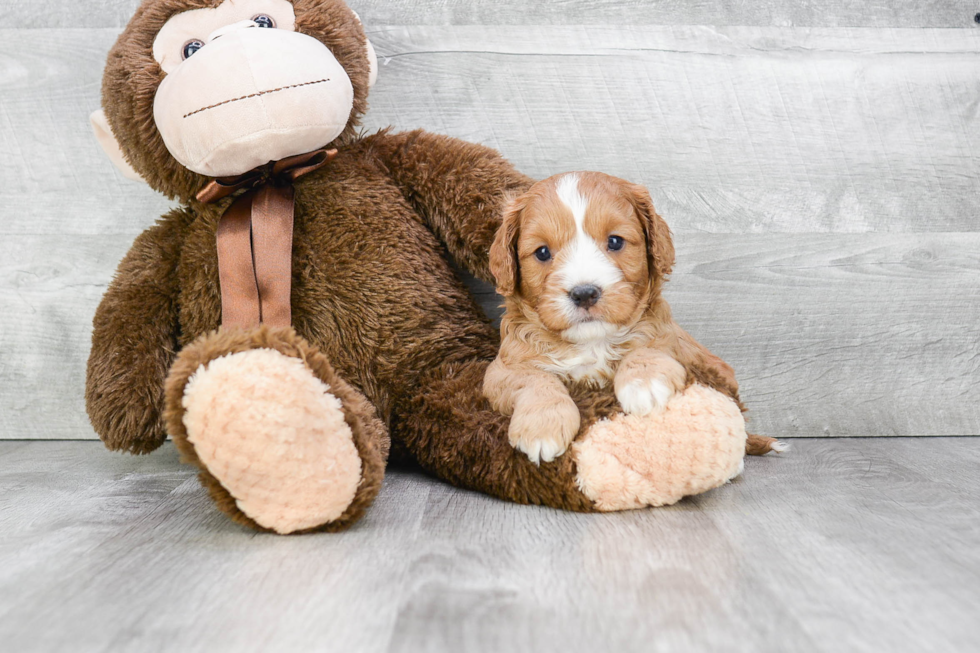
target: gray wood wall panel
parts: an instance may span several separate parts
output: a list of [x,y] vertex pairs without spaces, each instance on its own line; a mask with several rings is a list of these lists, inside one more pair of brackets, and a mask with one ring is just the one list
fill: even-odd
[[[758,0],[751,2],[730,2],[722,0],[348,0],[367,25],[524,24],[570,24],[683,25],[687,24],[818,27],[934,27],[957,28],[971,27],[978,8],[971,0],[875,0],[827,0],[820,2],[793,0]],[[123,27],[139,4],[139,0],[46,0],[42,6],[20,0],[1,0],[0,5],[8,27]]]
[[898,0],[891,2],[859,0],[826,0],[819,2],[792,0],[756,0],[752,2],[735,2],[719,0],[443,0],[438,2],[420,3],[416,0],[359,0],[352,3],[368,24],[517,24],[717,25],[829,27],[863,26],[874,27],[971,27],[977,6],[967,0]]
[[[810,30],[747,28],[554,28],[413,27],[384,29],[374,35],[383,65],[365,126],[423,127],[497,147],[529,174],[542,176],[570,168],[597,168],[647,184],[676,231],[752,232],[971,231],[977,228],[975,198],[980,192],[980,144],[976,99],[980,94],[980,30]],[[0,227],[3,232],[140,230],[164,204],[155,194],[138,191],[114,173],[90,137],[86,116],[99,103],[99,75],[117,30],[3,30],[0,108],[3,113],[0,142],[13,155],[0,161],[3,178],[12,180],[0,190],[0,203],[10,215]],[[77,219],[55,219],[68,195],[77,203]]]
[[101,74],[107,53],[120,31],[115,29],[0,30],[0,151],[4,152],[0,160],[0,209],[3,213],[0,234],[70,233],[74,234],[139,233],[169,206],[163,197],[119,175],[95,143],[88,120],[89,114],[100,106]]
[[980,95],[980,31],[667,27],[611,27],[491,28],[479,27],[393,27],[374,34],[383,67],[367,124],[423,127],[494,145],[530,174],[543,176],[571,168],[599,169],[647,184],[675,230],[734,232],[972,231],[978,227],[975,198],[980,194],[980,143],[976,100]]
[[[779,235],[680,234],[677,238],[679,263],[665,293],[679,322],[736,368],[749,407],[752,430],[777,435],[966,435],[980,431],[980,289],[980,234],[861,234]],[[133,238],[127,234],[104,236],[9,236],[0,247],[0,384],[0,431],[5,437],[60,438],[91,436],[82,399],[91,317],[111,272]],[[481,298],[486,307],[495,307],[498,300],[484,286]]]
[[[776,435],[980,434],[980,219],[980,30],[665,26],[373,26],[368,23],[383,65],[364,127],[426,128],[496,147],[530,175],[543,176],[567,169],[595,168],[645,183],[677,236],[679,263],[668,293],[679,321],[736,367],[756,430]],[[112,171],[88,131],[87,114],[98,105],[101,68],[118,28],[95,29],[0,29],[0,426],[0,438],[93,438],[81,404],[91,316],[119,259],[134,237],[168,207],[166,199]],[[476,289],[491,314],[498,301],[484,285]],[[126,3],[104,3],[95,9],[130,9]],[[461,9],[451,2],[425,6]]]

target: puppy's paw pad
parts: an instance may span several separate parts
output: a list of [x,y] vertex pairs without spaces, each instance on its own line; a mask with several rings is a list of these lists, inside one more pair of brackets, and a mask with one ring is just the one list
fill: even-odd
[[625,413],[642,416],[647,415],[657,410],[662,410],[674,394],[674,390],[661,378],[645,379],[633,381],[617,391],[617,398]]

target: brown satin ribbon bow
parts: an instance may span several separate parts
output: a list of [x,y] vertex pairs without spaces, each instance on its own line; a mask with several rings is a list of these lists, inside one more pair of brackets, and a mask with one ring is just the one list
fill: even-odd
[[238,176],[217,178],[204,187],[195,197],[207,205],[243,189],[248,190],[235,200],[220,218],[216,234],[221,302],[221,322],[224,327],[253,327],[263,323],[273,326],[288,326],[292,323],[290,306],[294,191],[292,184],[296,179],[321,167],[333,159],[338,151],[321,149],[269,163]]

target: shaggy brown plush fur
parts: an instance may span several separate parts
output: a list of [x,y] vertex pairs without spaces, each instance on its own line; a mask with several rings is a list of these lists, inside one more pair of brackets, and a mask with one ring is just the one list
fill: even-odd
[[[295,0],[296,28],[325,42],[350,75],[354,89],[354,109],[344,133],[330,145],[340,150],[333,162],[296,182],[291,295],[293,330],[218,331],[221,309],[215,238],[217,223],[233,197],[206,206],[192,198],[207,180],[182,168],[167,151],[153,123],[153,95],[163,74],[149,51],[156,31],[177,11],[218,4],[215,0],[151,0],[143,4],[110,53],[103,86],[103,107],[128,162],[156,189],[184,203],[140,236],[124,259],[95,316],[86,398],[93,424],[108,448],[144,454],[161,445],[169,429],[186,460],[201,467],[201,477],[220,508],[241,523],[257,527],[199,460],[183,429],[181,396],[191,373],[215,357],[249,348],[268,347],[301,360],[340,397],[363,464],[363,481],[354,501],[341,518],[320,528],[333,531],[355,522],[380,488],[387,448],[386,424],[393,448],[448,481],[515,501],[588,511],[595,507],[577,488],[571,456],[537,468],[507,444],[507,419],[489,410],[481,392],[484,369],[497,353],[498,335],[450,265],[449,257],[480,278],[490,282],[489,251],[506,199],[523,193],[532,182],[491,149],[420,131],[398,134],[383,132],[364,138],[353,135],[366,104],[368,72],[363,29],[340,0]],[[583,413],[584,427],[616,410],[611,396],[578,391],[574,396]]]
[[110,288],[96,311],[91,350],[87,368],[86,403],[93,426],[109,449],[120,449],[139,454],[151,452],[163,443],[167,436],[162,413],[164,382],[176,355],[179,330],[177,265],[180,257],[181,233],[170,225],[187,223],[193,218],[186,212],[174,211],[139,236],[119,266]]
[[[443,366],[422,377],[417,390],[397,404],[398,418],[393,428],[403,436],[406,445],[423,468],[456,485],[524,504],[537,504],[577,511],[592,511],[593,503],[576,487],[576,471],[570,455],[537,466],[523,453],[513,448],[506,438],[509,418],[492,409],[481,390],[489,359]],[[583,431],[600,419],[612,416],[620,411],[612,393],[598,392],[583,386],[575,386],[571,395],[581,410]]]

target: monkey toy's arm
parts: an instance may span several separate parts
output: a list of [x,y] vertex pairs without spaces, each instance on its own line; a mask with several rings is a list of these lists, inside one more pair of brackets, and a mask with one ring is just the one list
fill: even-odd
[[176,215],[172,214],[139,236],[119,266],[113,279],[95,314],[93,325],[92,346],[87,368],[86,408],[94,428],[109,449],[147,454],[161,445],[166,437],[162,415],[164,400],[164,381],[176,354],[178,331],[177,296],[177,265],[179,250]]
[[374,137],[372,146],[403,191],[460,266],[488,283],[494,281],[489,269],[489,249],[501,220],[504,205],[509,198],[523,193],[534,181],[520,173],[496,151],[490,148],[449,137],[417,130],[398,134],[381,133]]

